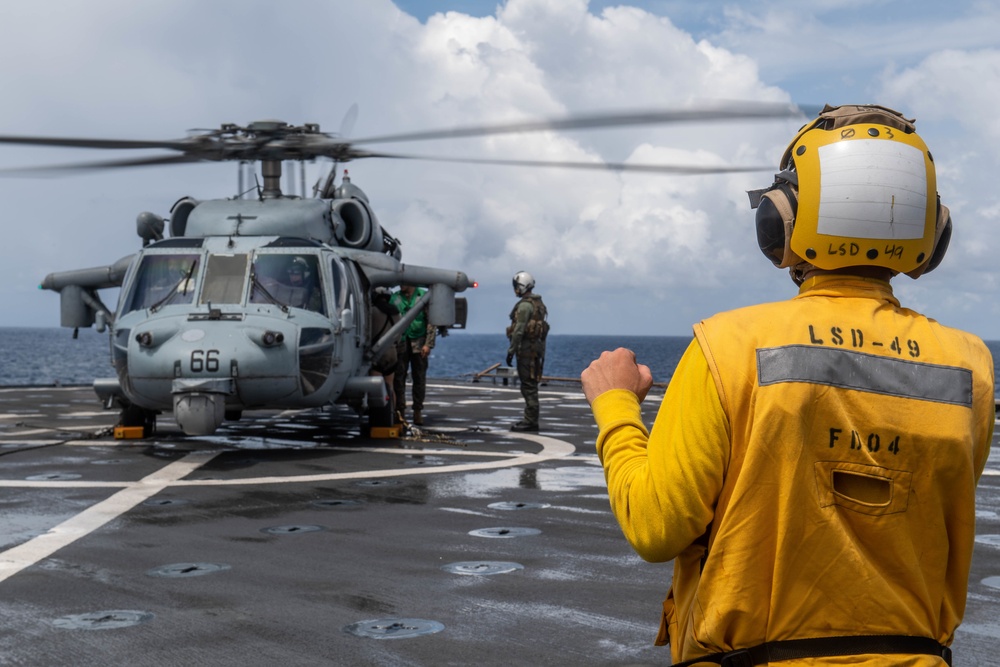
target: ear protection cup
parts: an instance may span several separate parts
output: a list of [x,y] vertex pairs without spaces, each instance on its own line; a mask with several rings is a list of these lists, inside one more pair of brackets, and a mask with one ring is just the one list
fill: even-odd
[[757,209],[755,221],[758,244],[761,251],[775,266],[779,265],[784,253],[785,242],[784,223],[779,212],[771,199],[762,197],[760,204]]
[[791,249],[790,242],[797,211],[798,199],[796,190],[791,184],[779,180],[767,191],[762,194],[757,208],[755,220],[758,243],[763,254],[778,268],[786,268],[802,261]]
[[952,222],[949,209],[940,203],[940,197],[938,199],[934,246],[930,257],[913,271],[907,272],[908,276],[915,279],[935,269],[941,262],[949,246],[952,233]]
[[942,205],[942,209],[944,221],[943,225],[939,227],[940,231],[936,236],[935,248],[926,268],[924,269],[924,273],[930,272],[938,266],[943,258],[949,245],[952,234],[952,221],[950,215],[950,211]]

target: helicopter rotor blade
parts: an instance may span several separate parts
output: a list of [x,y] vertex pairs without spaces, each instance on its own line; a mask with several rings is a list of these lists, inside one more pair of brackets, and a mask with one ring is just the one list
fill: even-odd
[[[54,174],[76,171],[206,161],[263,161],[312,160],[321,156],[342,164],[363,157],[396,157],[403,159],[528,166],[541,166],[669,173],[717,173],[727,171],[757,171],[765,168],[750,167],[646,166],[621,164],[442,158],[371,153],[355,147],[359,144],[482,136],[547,131],[576,130],[705,121],[758,120],[805,117],[807,108],[789,103],[715,101],[686,108],[587,114],[555,119],[472,126],[347,140],[321,132],[318,124],[291,125],[277,120],[258,121],[244,126],[224,123],[220,128],[182,139],[158,141],[0,135],[0,144],[7,144],[102,149],[159,149],[175,151],[180,155],[49,166],[1,169],[0,175]],[[342,131],[349,132],[358,112],[354,104],[345,115]]]
[[351,140],[351,144],[365,144],[467,137],[530,132],[587,129],[709,121],[756,120],[788,118],[804,118],[814,114],[812,106],[801,106],[789,103],[743,102],[724,102],[683,109],[615,112],[579,115],[566,118],[474,126],[369,137]]
[[600,170],[687,175],[757,172],[774,170],[774,165],[662,165],[629,163],[518,160],[483,158],[442,157],[373,152],[358,153],[357,157],[368,157],[471,164],[563,168],[593,170]]
[[341,123],[338,135],[344,137],[348,137],[353,131],[358,115],[358,103],[353,103],[346,113]]
[[167,141],[127,140],[63,137],[41,137],[0,135],[0,143],[60,147],[112,149],[159,149],[185,150],[189,147],[189,143],[175,140]]
[[164,156],[126,159],[120,160],[42,166],[0,169],[0,176],[57,176],[63,173],[72,172],[92,171],[139,166],[152,166],[200,162],[203,158],[187,155]]

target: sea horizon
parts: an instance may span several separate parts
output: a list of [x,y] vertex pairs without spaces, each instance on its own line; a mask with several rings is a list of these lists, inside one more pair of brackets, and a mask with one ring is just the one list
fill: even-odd
[[[93,328],[81,329],[75,340],[71,329],[59,327],[0,327],[0,386],[89,385],[96,378],[115,377],[110,361],[110,346],[107,333],[98,333]],[[576,334],[550,334],[547,344],[544,376],[574,380],[604,350],[625,347],[635,350],[638,360],[652,368],[655,383],[668,382],[691,337],[634,335],[616,336],[600,336]],[[474,333],[458,330],[438,338],[429,361],[428,378],[451,379],[470,378],[496,364],[504,365],[508,341],[503,333]]]
[[[96,378],[115,377],[110,361],[110,345],[107,333],[98,333],[93,328],[81,329],[75,340],[71,329],[59,327],[0,327],[0,386],[53,386],[91,385]],[[576,381],[584,369],[605,350],[625,347],[633,350],[639,362],[650,367],[655,383],[667,384],[692,338],[688,336],[549,334],[543,375],[549,378]],[[475,333],[454,329],[438,340],[429,360],[428,377],[434,379],[468,379],[506,361],[507,339],[503,333]],[[1000,358],[1000,341],[985,341],[994,357],[995,376],[1000,377],[996,364]]]

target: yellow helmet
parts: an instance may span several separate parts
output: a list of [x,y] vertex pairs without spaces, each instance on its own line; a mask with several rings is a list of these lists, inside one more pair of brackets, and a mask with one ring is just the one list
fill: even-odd
[[774,184],[766,190],[751,193],[751,203],[757,210],[757,233],[761,249],[776,266],[793,268],[804,263],[824,270],[858,266],[879,266],[916,277],[938,265],[950,238],[951,227],[948,209],[939,204],[933,159],[923,140],[916,134],[913,121],[892,110],[877,106],[826,106],[817,119],[802,128],[786,149]]

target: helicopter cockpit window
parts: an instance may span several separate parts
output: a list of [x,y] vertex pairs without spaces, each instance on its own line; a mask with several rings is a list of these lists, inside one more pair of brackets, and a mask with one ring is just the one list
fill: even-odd
[[250,303],[271,303],[276,305],[306,309],[325,314],[322,276],[316,255],[302,255],[262,253],[255,256],[251,276],[252,284]]
[[205,304],[238,304],[242,302],[248,257],[244,254],[227,255],[223,254],[209,255],[201,296],[200,303]]
[[200,266],[201,255],[197,254],[146,254],[138,267],[129,299],[123,312],[145,309],[157,309],[167,305],[190,304],[194,297],[194,288]]

